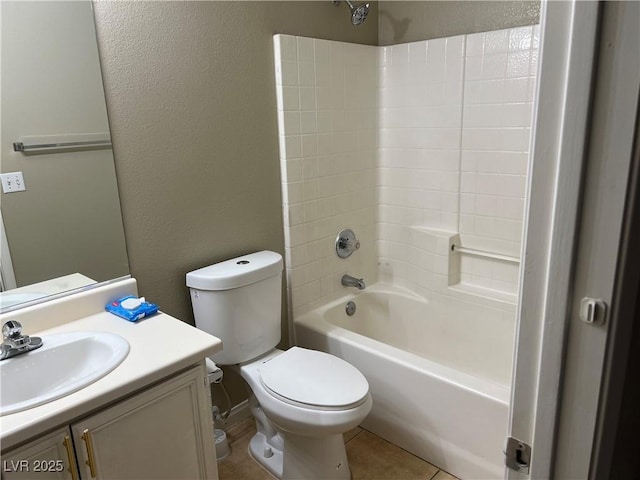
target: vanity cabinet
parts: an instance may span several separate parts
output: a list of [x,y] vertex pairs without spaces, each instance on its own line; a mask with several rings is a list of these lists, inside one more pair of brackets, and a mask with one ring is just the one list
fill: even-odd
[[20,448],[13,451],[8,455],[2,455],[2,479],[9,480],[72,480],[78,478],[73,444],[69,427],[64,427],[48,434]]
[[[3,479],[11,480],[27,478],[104,480],[125,479],[218,479],[210,406],[210,400],[205,388],[205,379],[202,367],[195,367],[160,384],[50,434],[10,453],[2,462],[14,460],[9,469],[25,459],[32,467],[35,460],[49,459],[53,462],[63,462],[65,468],[55,474],[43,473],[41,478],[15,468],[11,472],[3,471]],[[75,467],[76,461],[79,472],[69,470]]]

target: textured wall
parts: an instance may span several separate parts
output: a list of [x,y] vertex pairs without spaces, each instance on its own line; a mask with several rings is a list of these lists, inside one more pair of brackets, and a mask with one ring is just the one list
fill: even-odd
[[481,32],[539,23],[540,1],[380,1],[379,6],[379,45],[388,45],[456,35]]
[[[374,6],[366,23],[356,28],[350,24],[347,8],[323,2],[96,2],[95,11],[107,101],[132,275],[138,280],[140,292],[168,313],[191,323],[193,318],[184,275],[190,270],[248,252],[266,249],[284,253],[284,248],[272,34],[284,33],[370,44],[377,44],[377,10]],[[242,385],[231,385],[234,404],[244,391]],[[287,339],[286,324],[283,320],[283,339]]]

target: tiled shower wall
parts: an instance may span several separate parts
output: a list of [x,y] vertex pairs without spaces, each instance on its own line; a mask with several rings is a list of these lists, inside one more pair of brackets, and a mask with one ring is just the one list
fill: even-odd
[[[467,247],[519,257],[521,247],[526,178],[539,40],[539,26],[532,26],[468,35],[465,63],[463,123],[461,150],[460,232],[462,243]],[[461,282],[516,294],[518,285],[518,264],[484,259],[480,257],[461,256]]]
[[[371,284],[377,280],[376,218],[376,180],[375,163],[377,144],[377,47],[281,35],[274,38],[284,213],[286,272],[290,306],[295,314],[304,312],[341,294],[340,276],[345,273],[364,278]],[[335,239],[339,231],[346,227],[352,228],[362,240],[360,251],[345,260],[339,259],[335,252]]]
[[[462,118],[465,36],[453,37],[380,48],[379,119],[380,128],[378,166],[378,243],[381,280],[409,288],[426,296],[431,291],[445,289],[448,285],[449,259],[448,240],[436,231],[457,232],[459,215],[460,149]],[[443,248],[435,248],[439,242]]]
[[[409,287],[423,294],[444,294],[453,283],[491,297],[494,290],[502,300],[517,290],[518,264],[450,253],[450,243],[515,256],[519,255],[538,33],[537,27],[525,27],[379,48],[281,35],[275,36],[275,42],[288,286],[295,315],[345,294],[339,278],[345,272],[372,283],[379,279]],[[363,247],[347,260],[339,260],[334,251],[335,235],[345,226],[355,229]]]

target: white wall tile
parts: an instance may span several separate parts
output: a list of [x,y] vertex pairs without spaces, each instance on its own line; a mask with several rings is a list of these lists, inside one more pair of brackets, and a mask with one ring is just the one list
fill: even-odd
[[489,55],[495,53],[500,53],[508,51],[509,47],[509,30],[497,30],[495,31],[486,32],[485,39],[484,51],[484,55]]
[[300,135],[301,147],[301,155],[303,158],[314,157],[317,155],[317,135]]
[[437,69],[443,72],[446,58],[446,41],[445,37],[440,39],[432,39],[427,42],[427,64],[430,68]]
[[408,60],[410,64],[426,64],[427,58],[427,53],[426,42],[423,41],[408,43]]
[[481,56],[484,54],[485,40],[485,32],[480,33],[472,34],[466,36],[466,57],[475,56]]
[[291,86],[295,86],[299,84],[298,67],[297,62],[283,61],[276,67],[276,77],[279,84],[284,85]]
[[301,146],[300,137],[299,135],[288,135],[286,136],[280,136],[280,143],[281,155],[289,159],[293,159],[300,158],[302,154]]
[[314,39],[301,37],[297,37],[297,42],[298,56],[297,60],[301,62],[315,62],[314,47]]
[[277,96],[278,100],[278,109],[286,111],[294,111],[300,109],[300,100],[299,98],[300,92],[298,87],[284,86],[279,92],[281,93]]
[[[465,281],[486,288],[515,291],[518,271],[458,257],[451,259],[446,241],[439,253],[430,252],[409,233],[411,225],[462,233],[462,244],[506,252],[519,251],[526,169],[539,36],[539,28],[524,28],[445,38],[379,48],[281,35],[276,36],[276,77],[283,166],[283,197],[288,261],[296,263],[290,286],[296,313],[345,293],[338,283],[340,273],[346,270],[374,278],[389,279],[422,292],[445,292],[450,282]],[[355,228],[364,247],[346,262],[336,260],[332,244],[338,229],[346,225]],[[450,268],[461,268],[451,277]]]
[[532,47],[533,33],[533,27],[526,27],[514,28],[509,31],[509,50],[513,50],[518,51],[528,50]]
[[397,44],[399,45],[394,45],[390,47],[393,60],[393,64],[396,66],[403,64],[407,64],[409,61],[409,44]]
[[317,123],[316,112],[310,112],[301,112],[299,115],[299,133],[304,134],[317,134]]
[[314,58],[316,65],[329,64],[330,60],[329,53],[329,44],[331,43],[324,40],[314,39]]
[[445,39],[446,43],[446,54],[447,62],[455,58],[464,58],[465,52],[465,35],[460,35],[458,36],[448,37]]
[[[479,50],[480,37],[468,39],[467,53],[471,44],[475,56],[467,56],[467,67],[471,67],[472,76],[465,78],[465,105],[463,113],[462,166],[462,189],[465,193],[460,202],[462,242],[469,247],[517,255],[520,248],[530,130],[532,115],[532,86],[535,82],[535,68],[531,68],[537,58],[537,50],[532,48],[534,41],[534,27],[524,27],[515,29],[486,33],[484,37],[484,51]],[[469,262],[462,262],[461,278],[465,281],[488,288],[507,289],[514,294],[518,280],[499,269],[491,276],[469,271]],[[484,67],[499,57],[501,63],[505,53],[507,58],[503,78],[498,78],[497,70],[490,74],[482,71],[482,78],[494,77],[491,81],[476,81],[478,58],[482,58]],[[496,68],[503,66],[495,63]]]
[[296,37],[291,36],[287,35],[277,35],[278,39],[279,37],[281,57],[283,61],[288,61],[297,62],[298,58],[297,51],[297,42]]
[[524,51],[516,51],[508,53],[507,68],[507,77],[525,77],[529,75],[531,63],[531,52],[529,49]]
[[[315,64],[312,62],[297,62],[297,76],[296,80],[300,86],[315,86],[316,82],[315,73]],[[284,73],[284,63],[283,66],[283,78],[285,78]]]
[[304,111],[316,111],[316,89],[313,87],[299,87],[299,98],[298,109]]
[[365,46],[294,37],[296,48],[296,81],[302,86],[296,87],[297,103],[292,99],[294,91],[284,91],[285,86],[279,87],[279,106],[283,112],[278,116],[280,128],[284,130],[281,153],[284,164],[283,181],[288,182],[283,188],[287,268],[293,267],[288,284],[293,303],[294,314],[303,312],[327,296],[340,294],[339,273],[346,263],[336,263],[333,243],[338,230],[347,224],[355,229],[366,245],[348,262],[358,274],[367,276],[368,282],[374,283],[376,272],[375,216],[371,211],[375,197],[375,175],[367,173],[375,168],[377,141],[377,117],[371,122],[371,112],[375,112],[378,81],[377,69],[378,61],[376,50]]

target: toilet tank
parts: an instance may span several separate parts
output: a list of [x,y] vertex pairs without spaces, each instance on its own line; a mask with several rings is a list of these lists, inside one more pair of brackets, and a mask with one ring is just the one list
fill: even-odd
[[279,343],[281,334],[281,291],[283,262],[280,254],[269,251],[262,251],[222,262],[187,273],[186,282],[190,292],[196,327],[221,339],[223,344],[223,350],[211,357],[216,363],[223,365],[233,365],[253,359],[272,349]]

